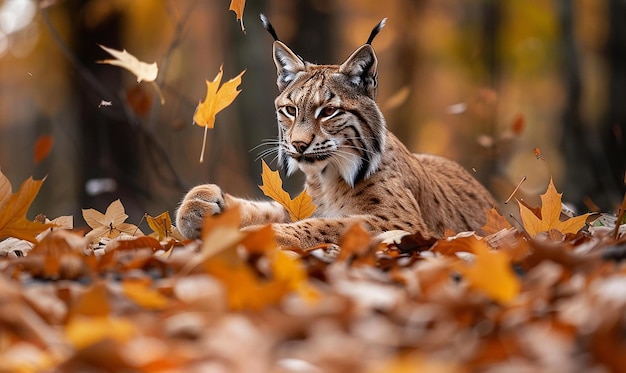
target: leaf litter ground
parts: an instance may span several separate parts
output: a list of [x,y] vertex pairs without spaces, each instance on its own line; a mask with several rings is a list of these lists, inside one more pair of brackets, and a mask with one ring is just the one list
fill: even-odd
[[[392,232],[373,238],[357,224],[348,230],[337,245],[281,250],[274,243],[271,227],[254,232],[238,231],[238,211],[232,210],[206,221],[201,240],[187,241],[180,239],[167,212],[149,220],[155,233],[147,235],[129,228],[121,203],[115,200],[105,214],[85,209],[95,235],[60,227],[45,226],[34,240],[32,225],[26,226],[29,242],[10,237],[0,244],[0,372],[138,371],[143,372],[389,372],[419,371],[436,372],[589,372],[626,371],[626,271],[622,262],[626,254],[625,238],[612,227],[596,227],[564,233],[554,228],[554,215],[547,224],[530,209],[533,233],[512,227],[495,210],[488,212],[488,222],[480,232],[461,232],[436,240],[405,232]],[[1,188],[0,201],[19,200],[8,188]],[[543,211],[552,211],[558,197],[544,200]]]

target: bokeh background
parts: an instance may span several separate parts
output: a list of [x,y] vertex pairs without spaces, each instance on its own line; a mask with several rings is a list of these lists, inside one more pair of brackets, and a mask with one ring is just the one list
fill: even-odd
[[[144,213],[155,215],[168,209],[172,215],[185,190],[198,183],[213,182],[232,194],[259,198],[261,142],[276,136],[273,100],[277,92],[271,52],[272,39],[257,20],[259,12],[267,13],[282,40],[309,62],[340,63],[367,38],[372,27],[385,16],[389,22],[373,44],[379,56],[379,103],[390,127],[413,151],[440,154],[458,161],[474,173],[503,203],[523,176],[527,177],[515,196],[536,204],[551,175],[565,199],[580,210],[614,211],[622,200],[624,184],[626,105],[626,1],[615,0],[248,0],[244,11],[244,34],[225,0],[0,0],[0,168],[16,187],[30,175],[47,178],[30,214],[75,215],[77,227],[82,225],[81,208],[103,209],[119,197],[135,225]],[[193,111],[206,92],[205,79],[212,80],[223,64],[225,80],[245,69],[240,95],[232,105],[217,116],[216,127],[209,131],[205,162],[199,163],[203,129],[192,124]],[[127,50],[142,61],[159,63],[158,81],[167,102],[161,106],[152,85],[137,82],[127,70],[95,62],[109,57],[97,44]],[[33,159],[34,143],[43,136],[52,136],[54,144],[50,155],[37,165]],[[302,181],[297,175],[286,182],[289,191],[298,192]]]

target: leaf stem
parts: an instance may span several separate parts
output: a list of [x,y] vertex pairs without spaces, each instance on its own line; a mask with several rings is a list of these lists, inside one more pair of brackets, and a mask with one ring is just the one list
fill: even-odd
[[208,126],[204,126],[205,130],[204,129],[204,134],[202,146],[200,158],[199,162],[202,164],[205,151],[206,143],[207,136]]

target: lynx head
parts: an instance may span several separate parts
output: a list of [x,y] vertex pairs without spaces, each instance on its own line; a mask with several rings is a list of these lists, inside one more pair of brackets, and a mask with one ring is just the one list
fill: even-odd
[[379,165],[386,135],[385,121],[375,101],[377,90],[377,59],[371,41],[384,25],[385,19],[375,27],[367,43],[360,47],[341,65],[318,65],[303,60],[278,39],[271,25],[263,15],[262,20],[266,28],[274,37],[273,53],[277,71],[277,84],[280,92],[275,101],[279,131],[279,161],[289,175],[299,169],[306,173],[336,174],[351,186],[375,172]]

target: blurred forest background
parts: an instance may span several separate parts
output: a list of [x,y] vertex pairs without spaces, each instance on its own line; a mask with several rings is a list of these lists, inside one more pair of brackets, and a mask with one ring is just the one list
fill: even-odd
[[[172,214],[187,188],[199,183],[213,182],[235,195],[259,197],[261,141],[277,136],[273,100],[277,92],[271,39],[258,20],[260,11],[268,15],[282,40],[309,62],[340,63],[365,41],[372,27],[385,16],[389,22],[373,43],[379,58],[379,103],[390,127],[412,151],[439,154],[456,160],[472,171],[503,202],[524,175],[528,177],[516,195],[536,205],[536,195],[544,192],[551,174],[566,200],[583,210],[615,211],[624,193],[626,97],[626,1],[620,0],[247,0],[243,20],[247,30],[244,35],[227,0],[0,0],[0,167],[16,187],[29,176],[48,177],[30,213],[80,216],[80,208],[95,208],[102,211],[114,200],[120,197],[132,222],[137,224],[144,212],[155,215],[168,209]],[[247,68],[236,102],[218,115],[215,128],[210,130],[204,164],[199,163],[203,129],[192,124],[193,111],[206,92],[205,79],[212,80],[223,63],[225,81]],[[137,84],[134,76],[124,69],[95,62],[109,57],[97,44],[128,51],[142,61],[159,63],[159,83],[167,102],[162,106],[151,84]],[[38,165],[32,160],[35,141],[49,134],[55,142],[51,154]],[[289,181],[288,189],[294,193],[302,187],[297,176]]]

